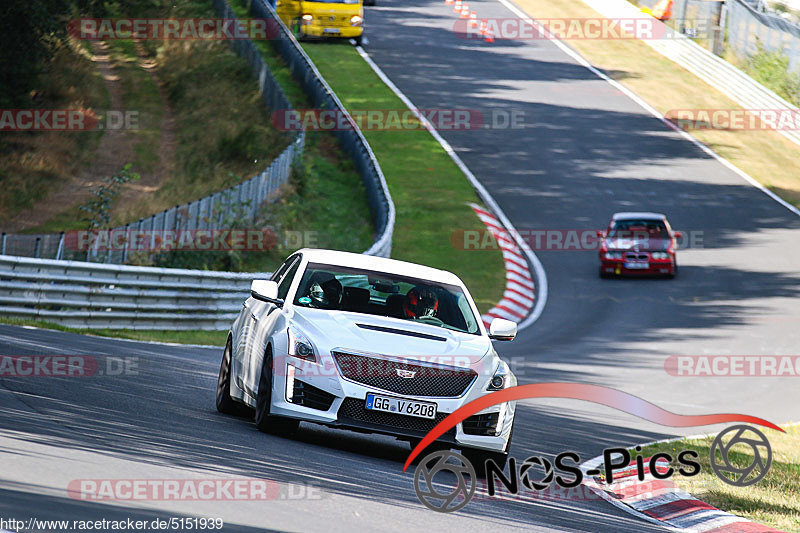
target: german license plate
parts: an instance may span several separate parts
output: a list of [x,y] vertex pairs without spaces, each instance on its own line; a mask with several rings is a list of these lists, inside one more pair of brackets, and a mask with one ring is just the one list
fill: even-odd
[[649,268],[649,263],[647,262],[624,262],[626,263],[624,265],[626,269],[645,269]]
[[437,408],[437,404],[429,402],[423,402],[394,397],[384,396],[368,393],[366,399],[365,409],[372,410],[430,419],[435,419]]
[[340,33],[340,30],[335,28],[324,28],[323,32],[324,31],[326,33],[336,34]]

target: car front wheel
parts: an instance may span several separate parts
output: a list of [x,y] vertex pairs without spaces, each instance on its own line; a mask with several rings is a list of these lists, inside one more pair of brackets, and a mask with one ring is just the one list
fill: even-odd
[[216,406],[218,411],[225,414],[238,414],[237,405],[230,395],[231,363],[231,341],[229,337],[226,343],[220,367],[216,397]]
[[271,408],[271,397],[273,386],[273,380],[274,376],[272,350],[269,346],[265,355],[259,380],[255,416],[255,423],[257,428],[262,432],[275,434],[284,433],[290,433],[296,430],[299,424],[298,420],[275,416],[270,414]]

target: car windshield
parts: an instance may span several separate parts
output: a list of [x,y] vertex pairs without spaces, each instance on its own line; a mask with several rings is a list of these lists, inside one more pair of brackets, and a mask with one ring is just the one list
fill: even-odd
[[480,334],[478,323],[466,295],[459,286],[385,273],[337,266],[310,263],[305,270],[294,300],[296,306],[322,309],[347,311],[408,320],[471,334]]
[[664,239],[669,238],[669,233],[663,220],[651,219],[625,219],[612,221],[608,236],[614,238],[659,238]]

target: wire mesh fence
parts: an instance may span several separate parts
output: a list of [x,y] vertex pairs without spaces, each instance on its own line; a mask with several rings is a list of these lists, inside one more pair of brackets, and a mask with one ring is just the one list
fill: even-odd
[[760,44],[765,50],[783,53],[788,59],[788,69],[793,72],[800,73],[800,26],[773,13],[760,12],[749,3],[739,0],[729,0],[726,4],[727,15],[726,20],[727,35],[726,44],[735,53],[740,56],[748,56],[757,52]]

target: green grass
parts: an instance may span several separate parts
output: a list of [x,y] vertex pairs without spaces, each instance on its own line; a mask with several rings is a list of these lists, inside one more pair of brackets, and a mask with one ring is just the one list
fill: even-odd
[[[701,473],[693,477],[674,476],[670,479],[679,487],[715,507],[760,523],[785,531],[800,532],[800,426],[795,425],[782,426],[786,433],[763,429],[773,449],[773,463],[766,477],[755,484],[747,487],[734,487],[723,482],[711,471],[709,455],[711,444],[715,436],[698,439],[681,439],[645,447],[640,452],[645,458],[659,452],[665,452],[675,456],[682,450],[698,451]],[[743,467],[751,464],[752,451],[748,446],[739,449],[737,444],[730,457],[733,463]]]
[[[481,312],[485,312],[502,297],[504,286],[504,265],[499,251],[465,251],[456,249],[451,243],[451,235],[458,230],[485,230],[484,226],[467,203],[481,203],[470,183],[434,138],[425,130],[384,131],[363,130],[364,134],[379,162],[386,178],[397,212],[392,257],[448,270],[460,276],[468,286]],[[404,110],[406,106],[377,76],[351,45],[342,42],[303,43],[303,47],[348,110]]]
[[159,330],[136,330],[124,329],[120,330],[110,329],[82,329],[66,327],[58,324],[45,321],[18,318],[0,317],[0,323],[11,325],[26,326],[75,333],[85,335],[160,342],[166,342],[184,344],[193,344],[223,347],[227,336],[227,331],[189,330],[181,331]]
[[757,52],[747,58],[743,65],[743,69],[756,80],[772,90],[780,96],[795,105],[800,105],[800,75],[789,70],[789,57],[779,52],[766,50],[759,42]]

